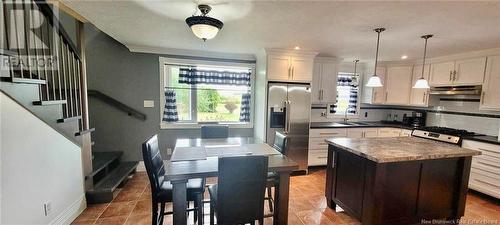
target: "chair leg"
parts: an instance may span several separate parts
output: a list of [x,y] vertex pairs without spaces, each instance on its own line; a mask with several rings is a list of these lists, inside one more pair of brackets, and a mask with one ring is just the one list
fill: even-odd
[[255,221],[251,221],[250,223],[251,225],[255,225]]
[[194,203],[193,201],[194,206],[193,217],[193,224],[196,224],[198,216],[198,206],[199,208],[198,201],[198,196],[196,196]]
[[259,221],[259,225],[264,225],[264,219],[263,218],[258,220]]
[[214,203],[210,202],[210,225],[214,225],[215,223],[215,216],[213,204]]
[[159,215],[160,215],[159,225],[162,225],[163,223],[165,212],[165,203],[163,202],[161,203],[160,204],[160,211]]
[[158,219],[158,204],[156,202],[152,201],[152,225],[157,225]]
[[274,208],[273,207],[273,201],[271,187],[269,186],[268,185],[266,189],[267,189],[268,200],[269,208],[270,212],[273,212]]
[[198,223],[199,225],[203,225],[204,221],[204,210],[203,197],[203,193],[200,193],[197,198],[197,204],[198,206],[197,211],[198,219],[197,217]]

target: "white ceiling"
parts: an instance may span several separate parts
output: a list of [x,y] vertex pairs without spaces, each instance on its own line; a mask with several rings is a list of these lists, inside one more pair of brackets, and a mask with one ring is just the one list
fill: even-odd
[[[407,1],[402,2],[346,1],[235,1],[225,0],[141,1],[137,0],[87,1],[65,0],[66,4],[86,18],[100,29],[128,47],[137,46],[162,49],[166,48],[226,53],[253,54],[264,48],[280,48],[291,49],[297,45],[306,50],[318,51],[322,54],[348,59],[359,58],[363,60],[373,59],[375,52],[376,33],[371,29],[382,26],[388,29],[382,33],[380,56],[382,60],[399,60],[402,55],[409,55],[408,60],[421,58],[424,42],[419,36],[430,33],[436,36],[429,40],[428,56],[433,57],[470,51],[500,47],[500,1],[482,2],[461,2],[443,1],[439,2]],[[194,36],[183,20],[195,13],[196,5],[200,2],[211,4],[213,9],[209,15],[224,21],[224,27],[215,39],[204,42]]]

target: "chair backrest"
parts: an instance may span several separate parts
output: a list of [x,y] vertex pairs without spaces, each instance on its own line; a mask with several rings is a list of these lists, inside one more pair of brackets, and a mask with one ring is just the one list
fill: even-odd
[[242,224],[249,223],[256,220],[263,219],[264,213],[264,195],[266,186],[268,166],[268,160],[267,156],[236,156],[234,157],[225,157],[219,158],[218,169],[219,167],[218,186],[217,203],[216,208],[218,224]]
[[288,139],[287,135],[284,134],[280,132],[276,131],[275,133],[275,137],[273,147],[274,148],[283,154],[285,154],[286,150],[288,146]]
[[165,171],[163,160],[161,156],[160,150],[158,144],[158,139],[156,134],[142,144],[142,150],[143,158],[147,173],[150,181],[153,198],[158,194],[160,186],[163,182]]
[[224,138],[228,138],[229,136],[229,129],[228,125],[209,125],[205,126],[202,126],[201,129],[201,138],[204,139]]

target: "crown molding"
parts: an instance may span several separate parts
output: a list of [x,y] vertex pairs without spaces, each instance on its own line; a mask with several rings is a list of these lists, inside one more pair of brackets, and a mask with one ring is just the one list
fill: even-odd
[[278,49],[280,48],[265,48],[265,52],[268,54],[285,54],[292,55],[305,56],[303,55],[314,57],[320,53],[314,51],[300,50]]
[[130,52],[141,53],[146,53],[164,55],[174,55],[187,56],[196,57],[217,58],[221,59],[242,60],[255,61],[256,59],[255,54],[243,54],[231,53],[213,52],[203,51],[191,50],[181,49],[169,48],[155,47],[135,45],[125,45],[129,50]]

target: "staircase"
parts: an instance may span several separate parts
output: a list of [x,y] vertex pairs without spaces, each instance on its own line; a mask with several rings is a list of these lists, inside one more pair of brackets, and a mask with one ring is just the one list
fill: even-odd
[[[82,151],[87,201],[91,203],[99,203],[112,201],[114,190],[127,181],[128,177],[135,172],[138,162],[125,162],[121,161],[122,152],[117,151],[101,152],[93,152],[91,134],[95,129],[89,127],[88,105],[86,83],[83,23],[79,22],[76,30],[78,45],[73,42],[53,11],[52,6],[43,0],[27,0],[20,4],[2,0],[0,15],[4,19],[0,25],[3,40],[0,41],[0,58],[2,62],[8,61],[10,65],[7,69],[3,63],[0,72],[0,90],[15,99],[40,118],[70,139],[80,144]],[[32,24],[36,24],[35,20],[44,21],[39,29],[28,29]],[[31,66],[29,62],[33,59],[43,61],[43,65],[36,63]],[[134,112],[136,116],[141,116],[139,112]],[[9,16],[13,13],[18,16]]]
[[103,203],[110,202],[113,198],[113,193],[117,188],[122,186],[128,179],[131,175],[135,173],[138,162],[136,161],[130,161],[122,162],[120,159],[123,153],[118,151],[110,151],[106,152],[95,152],[92,154],[93,160],[93,172],[86,177],[93,177],[93,188],[87,191],[86,198],[88,203]]

